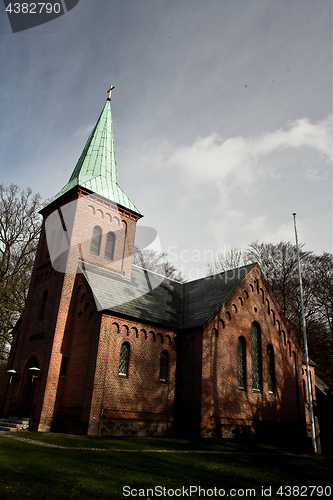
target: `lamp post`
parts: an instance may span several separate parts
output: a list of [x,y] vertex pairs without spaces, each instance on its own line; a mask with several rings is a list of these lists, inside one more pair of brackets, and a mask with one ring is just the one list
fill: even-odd
[[37,379],[39,375],[41,370],[39,369],[41,368],[35,367],[31,367],[28,369],[31,373],[32,371],[32,383],[36,377]]
[[17,372],[16,370],[12,369],[6,371],[8,372],[6,373],[10,374],[10,378],[9,383],[10,384],[14,378]]

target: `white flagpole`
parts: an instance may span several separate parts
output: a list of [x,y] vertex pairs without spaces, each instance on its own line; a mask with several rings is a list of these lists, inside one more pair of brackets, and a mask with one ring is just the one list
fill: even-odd
[[293,213],[296,243],[297,254],[298,266],[299,277],[300,291],[301,302],[302,314],[303,330],[304,346],[306,365],[307,382],[309,401],[310,418],[311,424],[311,428],[312,444],[314,452],[317,453],[317,449],[315,427],[313,407],[312,388],[310,376],[308,348],[305,317],[304,309],[303,294],[301,272],[300,261],[298,241],[296,225],[296,213]]

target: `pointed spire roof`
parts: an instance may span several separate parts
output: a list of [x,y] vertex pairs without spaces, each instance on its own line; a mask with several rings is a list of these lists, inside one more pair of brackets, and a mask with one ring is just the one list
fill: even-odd
[[107,100],[94,128],[91,133],[80,157],[67,184],[61,190],[51,201],[52,202],[76,186],[80,186],[100,195],[134,212],[141,214],[138,210],[122,190],[119,185],[112,120],[110,102],[110,94]]

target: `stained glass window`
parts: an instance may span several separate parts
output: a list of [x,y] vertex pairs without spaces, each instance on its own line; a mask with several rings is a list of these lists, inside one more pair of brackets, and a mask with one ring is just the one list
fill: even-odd
[[115,238],[115,234],[112,232],[108,232],[107,236],[107,240],[105,250],[105,258],[109,260],[113,260],[114,256]]
[[262,391],[262,374],[261,351],[261,336],[260,327],[258,323],[254,322],[251,327],[252,347],[252,367],[253,389],[255,391]]
[[267,347],[267,362],[268,382],[268,388],[269,392],[274,393],[275,391],[275,370],[274,355],[274,351],[273,347],[270,343]]
[[246,390],[246,342],[244,337],[239,337],[238,342],[238,387],[241,389]]
[[167,381],[168,371],[168,352],[166,351],[162,351],[160,359],[160,375],[159,377],[160,381]]
[[97,226],[95,226],[93,230],[93,234],[91,244],[91,249],[90,247],[91,253],[94,253],[95,255],[99,255],[100,251],[102,235],[102,231],[101,227]]
[[128,343],[123,343],[121,347],[120,357],[119,366],[119,375],[123,376],[127,376],[128,372],[128,367],[129,351],[130,347]]

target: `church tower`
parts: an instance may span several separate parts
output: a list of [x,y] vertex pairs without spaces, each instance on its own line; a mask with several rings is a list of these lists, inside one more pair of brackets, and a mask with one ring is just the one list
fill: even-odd
[[[109,273],[123,280],[130,280],[131,276],[136,224],[142,215],[122,190],[119,183],[111,111],[111,85],[107,100],[68,182],[42,211],[43,222],[25,310],[13,332],[13,343],[8,366],[13,374],[0,403],[0,411],[3,415],[30,416],[30,428],[37,430],[50,430],[62,376],[66,369],[67,360],[66,345],[68,351],[71,340],[64,340],[65,331],[70,329],[69,323],[75,321],[72,317],[74,285],[87,267]],[[101,309],[95,297],[90,297],[90,314]],[[87,302],[78,313],[79,317],[86,312]],[[78,366],[78,372],[83,368]]]
[[[86,261],[93,265],[101,266],[119,275],[130,278],[131,274],[136,222],[142,215],[122,190],[119,185],[110,102],[111,89],[115,88],[111,86],[108,99],[103,109],[68,182],[42,211],[45,223],[45,232],[47,247],[52,265],[55,269],[66,273],[76,271],[76,258],[81,259],[83,267]],[[73,252],[76,257],[73,270],[70,266],[70,262]]]

